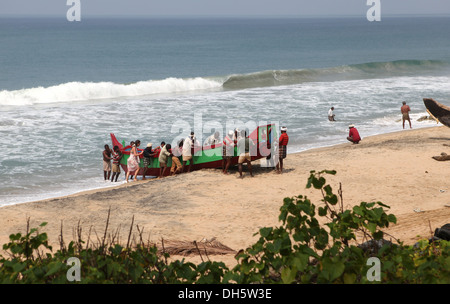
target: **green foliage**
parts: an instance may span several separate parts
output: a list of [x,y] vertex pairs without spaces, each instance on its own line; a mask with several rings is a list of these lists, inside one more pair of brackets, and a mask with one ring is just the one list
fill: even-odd
[[[366,275],[371,265],[366,264],[370,256],[379,257],[381,264],[381,282],[390,283],[448,283],[450,279],[449,266],[449,242],[442,241],[438,244],[429,244],[424,242],[420,248],[398,244],[385,245],[375,252],[364,250],[358,245],[357,234],[368,240],[375,241],[382,240],[385,234],[381,229],[386,228],[392,223],[396,223],[396,216],[386,213],[384,209],[389,207],[379,202],[367,203],[363,202],[349,210],[344,210],[342,199],[333,193],[331,186],[326,184],[325,174],[333,175],[337,172],[324,170],[320,172],[311,171],[306,187],[320,190],[322,194],[322,203],[318,208],[306,197],[300,196],[284,199],[279,218],[282,223],[279,227],[260,228],[259,233],[259,241],[237,256],[239,263],[234,269],[233,279],[238,283],[370,283]],[[317,216],[322,218],[325,224],[321,225]]]
[[47,235],[35,228],[27,231],[25,235],[19,233],[10,235],[10,242],[2,246],[8,257],[0,256],[0,283],[78,283],[67,280],[73,265],[68,262],[69,258],[76,257],[80,262],[80,284],[94,283],[113,284],[145,283],[156,284],[275,283],[287,284],[296,283],[378,283],[369,280],[368,272],[373,265],[367,265],[369,257],[377,257],[380,262],[381,283],[450,283],[450,242],[443,241],[430,243],[424,240],[416,246],[407,246],[400,242],[395,244],[389,243],[371,250],[357,245],[361,239],[374,242],[383,240],[385,233],[381,230],[396,222],[396,217],[385,212],[389,207],[379,202],[362,203],[344,211],[341,188],[336,196],[331,186],[326,184],[325,174],[336,175],[336,171],[311,171],[306,187],[318,189],[322,195],[322,201],[318,207],[302,195],[284,199],[279,216],[281,226],[261,228],[255,235],[259,235],[258,241],[236,256],[237,264],[230,270],[222,263],[207,261],[198,265],[182,260],[168,261],[169,255],[141,242],[132,248],[103,240],[96,246],[85,246],[81,238],[64,246],[61,235],[61,248],[54,253],[52,247],[48,245]]

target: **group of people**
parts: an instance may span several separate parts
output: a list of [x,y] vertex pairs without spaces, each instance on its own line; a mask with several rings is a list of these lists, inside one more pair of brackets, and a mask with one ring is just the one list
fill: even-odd
[[[130,155],[127,161],[127,171],[125,179],[128,182],[130,178],[136,181],[140,168],[140,158],[143,157],[142,180],[146,180],[147,173],[153,162],[153,158],[158,157],[159,167],[159,178],[164,177],[168,168],[167,164],[170,158],[172,162],[169,175],[173,175],[185,172],[185,167],[189,173],[193,164],[195,149],[201,147],[199,142],[196,138],[194,132],[191,132],[189,136],[179,141],[177,146],[173,148],[170,144],[166,144],[163,140],[158,148],[153,149],[152,143],[148,143],[146,149],[139,149],[141,142],[138,140],[130,142]],[[246,163],[251,177],[253,175],[251,161],[251,156],[256,146],[252,139],[249,138],[246,131],[235,130],[229,131],[223,140],[222,170],[223,174],[227,174],[234,154],[235,147],[238,146],[238,164],[239,176],[243,178],[243,164]],[[112,150],[106,143],[103,153],[103,161],[104,181],[111,180],[116,182],[120,174],[120,160],[124,156],[117,145]],[[276,166],[277,173],[281,173],[283,169],[283,160],[287,154],[287,147],[289,140],[286,127],[282,127],[280,137],[278,141],[279,152],[278,150],[279,160]],[[204,144],[209,145],[220,144],[220,132],[216,132],[207,138]]]
[[[361,137],[358,131],[354,125],[355,124],[350,124],[349,127],[349,134],[347,138],[347,140],[355,144],[357,144],[361,141]],[[409,123],[410,128],[412,128],[411,121],[409,116],[409,112],[411,111],[410,107],[406,104],[406,101],[403,101],[402,104],[401,109],[403,130],[405,127],[405,122],[408,121]],[[329,108],[328,116],[328,120],[331,121],[335,121],[334,107]]]
[[[104,180],[106,181],[111,179],[111,182],[115,181],[116,182],[121,172],[120,169],[120,161],[123,155],[120,150],[119,146],[114,146],[113,150],[110,149],[109,145],[106,144],[104,147],[103,156],[103,162]],[[111,166],[111,162],[112,160],[112,164]],[[112,175],[111,177],[111,173],[112,171]]]
[[[361,140],[361,137],[358,131],[354,125],[355,124],[350,124],[349,127],[349,133],[346,139],[354,144],[358,144]],[[328,116],[328,120],[333,122],[337,120],[335,120],[334,107],[332,107],[329,109]]]
[[[169,175],[173,175],[184,172],[187,162],[189,162],[188,168],[188,172],[190,172],[193,159],[192,158],[194,147],[199,145],[195,139],[195,135],[192,131],[189,137],[180,141],[177,147],[172,148],[171,144],[166,144],[163,140],[160,145],[160,146],[154,149],[152,143],[148,143],[146,148],[142,150],[138,149],[140,142],[139,140],[130,143],[131,148],[130,155],[127,161],[127,172],[126,179],[128,183],[130,175],[136,182],[140,168],[139,166],[141,154],[143,159],[142,180],[146,180],[146,177],[148,170],[152,165],[154,157],[158,156],[159,167],[159,178],[165,176],[168,169],[168,164],[170,158],[172,160],[172,164]],[[179,161],[181,156],[183,157],[183,162]]]

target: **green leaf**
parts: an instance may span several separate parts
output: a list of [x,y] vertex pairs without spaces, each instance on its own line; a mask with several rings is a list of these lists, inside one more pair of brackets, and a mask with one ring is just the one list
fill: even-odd
[[345,269],[345,265],[341,262],[340,261],[334,262],[329,258],[325,258],[323,261],[322,266],[323,266],[323,270],[327,276],[326,276],[329,281],[329,282],[333,282],[336,279],[340,277],[343,273]]
[[396,215],[390,214],[388,216],[388,221],[395,224],[397,223],[397,220],[395,216]]
[[347,284],[351,284],[355,283],[355,282],[357,278],[356,274],[352,273],[345,273],[343,277],[344,283]]
[[375,233],[377,226],[377,224],[372,222],[369,222],[367,226],[368,230],[372,233]]
[[387,205],[380,202],[377,202],[377,204],[383,207],[390,209],[390,206]]
[[295,279],[297,272],[297,271],[295,267],[291,268],[293,269],[286,267],[281,271],[281,278],[284,284],[288,284],[292,283]]
[[300,271],[304,271],[307,268],[309,260],[309,256],[305,254],[298,254],[293,260],[292,262],[295,267]]
[[27,264],[24,262],[25,263],[16,262],[16,263],[12,265],[13,271],[17,273],[21,272],[25,268]]
[[338,199],[336,195],[332,194],[333,195],[330,195],[326,197],[325,196],[325,200],[331,204],[332,205],[336,205],[338,201]]
[[264,238],[266,238],[272,233],[273,229],[272,227],[265,227],[260,229],[260,235]]
[[64,264],[60,262],[53,262],[48,265],[49,267],[49,269],[45,275],[45,277],[46,277],[50,276],[56,273],[62,268]]
[[326,194],[330,196],[333,195],[332,189],[330,185],[326,185],[324,188],[324,190],[326,193]]

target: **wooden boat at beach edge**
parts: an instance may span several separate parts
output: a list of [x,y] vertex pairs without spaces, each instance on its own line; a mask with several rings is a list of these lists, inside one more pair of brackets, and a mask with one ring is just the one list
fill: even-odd
[[424,103],[428,113],[436,120],[443,124],[445,126],[450,127],[450,107],[442,104],[438,102],[431,98],[423,98]]
[[[191,171],[206,169],[215,169],[222,168],[223,158],[223,142],[217,143],[219,144],[208,146],[199,146],[194,149],[193,159],[193,163],[191,167]],[[273,143],[277,135],[275,124],[270,124],[262,126],[258,126],[249,136],[256,146],[256,154],[251,156],[251,160],[254,161],[266,157],[269,153],[273,153]],[[131,146],[125,146],[116,138],[115,134],[110,133],[113,147],[118,146],[123,156],[120,161],[120,165],[125,172],[127,172],[127,161],[130,156]],[[147,177],[156,176],[160,176],[160,166],[158,158],[159,156],[160,148],[159,146],[153,150],[156,154],[151,159],[150,165],[147,169],[146,174]],[[232,157],[230,167],[235,166],[238,162],[238,157],[236,143],[235,141],[234,156]],[[170,156],[167,163],[167,168],[164,175],[166,176],[170,175],[170,168],[172,165],[172,160]],[[137,175],[143,175],[143,157],[141,154],[140,159],[140,167]],[[179,158],[182,163],[183,161],[181,155]],[[190,164],[188,160],[186,166]],[[142,149],[138,148],[139,153]]]

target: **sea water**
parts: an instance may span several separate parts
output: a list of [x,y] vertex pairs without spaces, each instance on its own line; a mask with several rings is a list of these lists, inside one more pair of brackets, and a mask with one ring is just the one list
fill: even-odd
[[[128,144],[132,140],[140,139],[144,146],[151,141],[155,147],[162,141],[171,142],[201,121],[207,131],[209,126],[223,127],[225,133],[228,121],[272,123],[287,127],[290,138],[289,153],[346,142],[349,123],[355,124],[363,137],[402,130],[400,110],[401,102],[406,101],[410,105],[413,128],[437,126],[435,121],[417,122],[418,118],[427,115],[422,99],[429,96],[447,105],[450,99],[450,18],[412,17],[383,18],[382,22],[369,22],[364,18],[352,18],[216,19],[92,19],[86,18],[80,22],[69,22],[64,19],[1,18],[0,24],[0,206],[71,194],[83,190],[106,187],[118,184],[103,181],[102,152],[104,144],[111,145],[110,132]],[[327,115],[330,106],[335,108],[336,122],[328,122]],[[196,136],[205,138],[210,134],[205,133]]]

